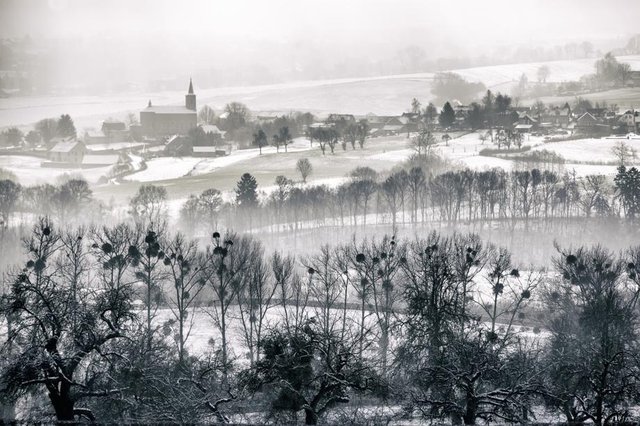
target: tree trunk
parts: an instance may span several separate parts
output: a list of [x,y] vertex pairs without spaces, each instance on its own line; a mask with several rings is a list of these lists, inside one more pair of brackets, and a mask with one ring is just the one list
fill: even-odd
[[313,410],[309,409],[305,409],[305,424],[308,425],[316,425],[318,421],[318,416]]
[[473,396],[472,391],[468,389],[466,400],[466,409],[465,413],[463,417],[464,423],[466,425],[473,425],[475,424],[477,409],[477,402]]
[[60,392],[52,393],[54,392],[49,392],[49,397],[55,412],[58,421],[65,422],[74,421],[74,403],[71,399],[68,392],[69,385],[62,382]]

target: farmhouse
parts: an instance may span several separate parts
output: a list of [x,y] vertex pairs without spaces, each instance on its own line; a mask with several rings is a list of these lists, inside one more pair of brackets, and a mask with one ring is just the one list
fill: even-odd
[[193,89],[192,81],[190,81],[187,95],[185,97],[185,106],[153,106],[150,100],[147,107],[140,112],[140,122],[143,136],[159,138],[160,137],[179,134],[184,135],[188,134],[190,130],[194,129],[197,125],[196,96]]
[[611,127],[608,125],[602,123],[602,121],[597,118],[589,112],[584,112],[576,121],[576,125],[575,127],[578,132],[591,135],[596,134],[605,134],[610,133]]
[[628,110],[619,117],[618,122],[621,126],[626,126],[626,130],[629,132],[636,132],[638,124],[640,121],[640,111]]
[[109,135],[112,133],[122,132],[126,132],[126,124],[122,121],[110,119],[106,119],[108,120],[103,121],[101,129],[105,135]]
[[186,136],[174,135],[168,139],[165,145],[164,150],[165,153],[172,156],[176,156],[191,155],[193,151],[193,144],[191,138]]
[[58,141],[49,151],[49,159],[53,162],[59,163],[78,164],[78,165],[82,163],[86,150],[84,143],[73,139]]

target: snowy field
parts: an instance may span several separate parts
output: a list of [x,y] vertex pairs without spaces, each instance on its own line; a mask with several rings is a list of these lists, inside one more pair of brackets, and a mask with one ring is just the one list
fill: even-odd
[[[583,139],[561,142],[545,143],[541,137],[527,136],[523,145],[529,145],[534,150],[545,150],[554,152],[560,155],[567,161],[562,168],[568,172],[575,171],[577,176],[584,176],[594,174],[614,175],[617,170],[616,159],[611,150],[615,144],[622,140],[630,146],[640,152],[640,139],[613,138],[591,139]],[[495,149],[497,147],[488,140],[483,143],[479,138],[479,133],[471,133],[458,138],[452,139],[447,146],[441,143],[435,150],[442,156],[462,166],[475,170],[486,170],[497,167],[509,171],[513,169],[516,164],[513,160],[488,156],[480,156],[479,152],[485,148]]]
[[[196,176],[211,173],[217,170],[226,168],[239,162],[250,160],[260,156],[260,149],[246,149],[233,151],[228,156],[207,158],[195,157],[161,157],[152,159],[146,162],[147,166],[145,170],[135,173],[126,177],[127,181],[148,182],[154,182],[166,180],[177,179],[189,176]],[[297,138],[287,147],[287,153],[292,153],[310,150],[311,148],[307,139],[301,138]],[[262,147],[262,155],[276,154],[276,147]],[[280,148],[282,155],[286,155],[283,148]]]
[[[594,65],[596,58],[554,61],[488,66],[457,70],[453,71],[470,81],[480,81],[489,86],[497,85],[506,82],[519,80],[520,76],[524,73],[530,82],[538,81],[537,72],[540,67],[544,65],[548,67],[550,72],[546,82],[562,82],[579,80],[582,76],[595,72]],[[640,55],[632,55],[630,56],[621,56],[617,57],[618,61],[629,63],[632,69],[636,70],[640,69]]]
[[84,169],[68,168],[41,167],[42,158],[26,156],[0,156],[0,168],[7,170],[14,173],[22,185],[55,184],[57,180],[66,176],[75,176],[82,177],[91,183],[97,183],[100,178],[108,174],[112,166],[108,166]]
[[538,151],[542,149],[556,153],[562,156],[567,162],[598,163],[615,163],[617,160],[611,149],[618,143],[622,141],[631,148],[640,151],[640,139],[612,138],[603,138],[601,139],[584,139],[568,141],[547,143],[533,148]]

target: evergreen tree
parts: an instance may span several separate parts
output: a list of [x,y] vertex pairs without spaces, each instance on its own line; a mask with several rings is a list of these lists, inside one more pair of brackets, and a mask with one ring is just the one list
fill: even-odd
[[236,191],[236,202],[239,207],[244,208],[253,208],[257,207],[258,203],[257,194],[257,182],[254,176],[248,173],[244,173],[241,177],[237,184]]
[[455,121],[455,113],[450,103],[446,102],[444,105],[439,117],[439,122],[442,127],[446,128],[452,125]]
[[73,121],[69,114],[64,114],[57,120],[56,135],[60,137],[73,137],[75,138],[77,134],[75,126]]
[[640,172],[634,167],[628,169],[624,166],[619,166],[617,174],[614,179],[617,194],[621,201],[627,218],[635,218],[640,212]]

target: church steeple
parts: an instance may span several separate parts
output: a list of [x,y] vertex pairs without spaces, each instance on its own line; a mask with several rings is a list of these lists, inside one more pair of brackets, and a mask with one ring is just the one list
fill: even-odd
[[186,108],[191,110],[196,111],[196,96],[193,89],[192,79],[190,77],[190,81],[187,95],[185,95],[185,106]]

